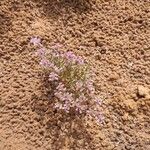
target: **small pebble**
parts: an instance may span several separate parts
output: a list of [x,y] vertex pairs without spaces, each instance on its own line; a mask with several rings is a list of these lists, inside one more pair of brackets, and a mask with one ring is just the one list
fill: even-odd
[[150,99],[150,90],[149,89],[145,87],[140,85],[139,87],[138,85],[137,92],[138,96],[143,97],[149,99]]

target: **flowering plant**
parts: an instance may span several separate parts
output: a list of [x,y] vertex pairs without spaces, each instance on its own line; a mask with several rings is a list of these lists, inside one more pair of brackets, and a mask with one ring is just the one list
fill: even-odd
[[82,57],[80,56],[76,56],[73,52],[69,51],[67,52],[63,52],[59,51],[60,45],[58,44],[54,46],[49,49],[47,49],[41,44],[41,40],[38,38],[33,38],[29,41],[33,44],[38,47],[37,55],[40,57],[40,64],[44,70],[46,74],[47,78],[47,82],[51,85],[51,91],[54,98],[54,108],[58,110],[62,110],[66,112],[67,113],[74,112],[79,115],[80,114],[84,114],[88,116],[96,119],[96,121],[100,123],[102,120],[102,116],[100,110],[99,112],[99,107],[101,104],[101,102],[95,94],[95,89],[93,84],[93,80],[91,78],[89,68]]

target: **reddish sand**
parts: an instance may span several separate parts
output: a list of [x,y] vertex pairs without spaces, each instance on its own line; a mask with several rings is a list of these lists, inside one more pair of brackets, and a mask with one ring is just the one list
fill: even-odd
[[[150,32],[149,23],[150,14],[149,10],[150,6],[149,0],[88,0],[53,0],[0,0],[0,150],[150,150],[150,53]],[[86,122],[70,116],[65,116],[52,111],[47,99],[48,99],[41,78],[41,71],[35,54],[35,50],[29,43],[30,37],[36,35],[41,37],[43,44],[48,46],[54,43],[60,43],[64,45],[64,49],[71,50],[77,54],[85,57],[88,61],[96,75],[96,87],[98,92],[104,101],[103,106],[104,109],[105,123],[99,127],[95,122]]]

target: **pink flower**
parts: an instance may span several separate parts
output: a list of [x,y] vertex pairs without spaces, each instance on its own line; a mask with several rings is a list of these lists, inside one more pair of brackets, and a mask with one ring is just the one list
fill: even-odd
[[56,88],[56,90],[65,92],[66,90],[65,85],[64,84],[60,82]]
[[39,49],[38,49],[37,53],[36,51],[37,56],[44,57],[46,52],[46,49],[45,48],[41,48]]
[[81,102],[82,102],[87,100],[83,92],[79,97],[78,99],[80,103]]
[[80,56],[79,56],[76,61],[77,61],[78,64],[83,65],[84,63],[84,61],[82,57]]
[[104,118],[102,114],[97,110],[88,110],[87,113],[87,115],[93,118],[97,121],[98,124],[101,124]]
[[43,67],[47,68],[52,69],[56,68],[56,66],[43,56],[42,60],[40,61],[40,65]]
[[65,53],[65,56],[68,61],[71,61],[76,62],[77,58],[77,57],[73,52],[69,51]]
[[31,43],[35,46],[39,45],[40,43],[41,45],[41,39],[36,37],[35,38],[31,38],[30,40],[30,44]]
[[100,124],[102,123],[104,118],[102,114],[99,112],[97,112],[95,116],[95,119],[99,125]]
[[93,100],[97,103],[95,104],[101,105],[102,104],[102,100],[98,98],[96,98]]
[[75,62],[81,65],[85,64],[84,63],[84,60],[81,56],[77,57],[73,52],[69,51],[67,52],[66,52],[64,56],[65,56],[65,57],[69,62],[73,62],[74,63]]
[[63,106],[63,109],[68,113],[69,113],[70,107],[69,105],[65,103]]
[[51,72],[49,76],[49,81],[53,81],[58,80],[58,74],[57,74],[53,72]]
[[83,113],[83,109],[82,108],[83,106],[78,103],[76,103],[76,111],[80,113],[80,114]]
[[50,64],[49,60],[48,60],[45,58],[44,58],[40,61],[40,65],[44,67],[48,67]]
[[73,100],[73,94],[68,92],[64,94],[66,100],[70,102]]

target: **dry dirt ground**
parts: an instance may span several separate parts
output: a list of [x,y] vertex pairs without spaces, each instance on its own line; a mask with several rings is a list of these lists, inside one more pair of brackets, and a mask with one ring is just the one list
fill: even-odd
[[[149,0],[54,0],[0,0],[0,150],[150,150],[150,61],[150,6]],[[41,80],[40,69],[35,53],[35,49],[28,43],[31,36],[40,36],[43,44],[48,46],[54,43],[64,44],[62,48],[73,51],[77,54],[85,57],[96,74],[96,87],[98,92],[103,100],[104,123],[99,127],[94,121],[88,122],[74,117],[62,115],[56,112],[52,112]]]

